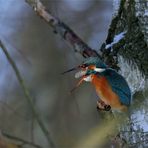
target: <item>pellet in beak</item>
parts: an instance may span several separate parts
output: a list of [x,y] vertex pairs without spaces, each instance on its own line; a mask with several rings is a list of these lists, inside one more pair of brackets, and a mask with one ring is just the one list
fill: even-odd
[[87,70],[81,70],[75,74],[75,78],[77,78],[77,79],[84,76],[86,74]]

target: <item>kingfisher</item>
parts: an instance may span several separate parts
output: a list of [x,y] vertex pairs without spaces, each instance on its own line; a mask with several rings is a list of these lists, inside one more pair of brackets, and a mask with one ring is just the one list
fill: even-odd
[[97,102],[97,108],[101,110],[108,111],[112,109],[120,111],[127,111],[131,103],[131,91],[124,77],[117,72],[117,71],[113,69],[108,67],[100,58],[96,57],[89,57],[80,65],[68,70],[63,73],[64,74],[71,71],[78,70],[80,70],[75,74],[75,78],[80,78],[80,79],[76,86],[72,91],[74,90],[84,82],[84,81],[92,83],[95,88],[97,94],[99,98]]

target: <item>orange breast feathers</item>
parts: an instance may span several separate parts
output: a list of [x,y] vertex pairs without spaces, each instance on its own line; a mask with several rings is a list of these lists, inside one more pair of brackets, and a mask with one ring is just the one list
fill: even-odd
[[105,102],[105,104],[112,106],[110,107],[112,108],[121,110],[125,110],[126,108],[126,106],[122,105],[119,98],[113,91],[106,78],[102,76],[98,77],[100,76],[92,75],[92,83],[95,87],[97,93],[101,100]]

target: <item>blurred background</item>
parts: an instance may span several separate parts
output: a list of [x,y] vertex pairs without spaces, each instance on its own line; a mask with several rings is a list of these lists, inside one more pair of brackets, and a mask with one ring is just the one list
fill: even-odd
[[[88,134],[89,131],[101,123],[102,120],[96,109],[97,96],[93,87],[89,83],[85,83],[70,95],[70,91],[78,81],[74,77],[74,72],[63,76],[61,73],[66,70],[81,63],[83,59],[81,56],[74,52],[70,46],[66,44],[64,40],[57,35],[54,34],[52,29],[34,13],[31,7],[23,0],[0,0],[0,39],[4,42],[10,53],[13,59],[16,63],[31,93],[34,98],[34,102],[41,117],[51,133],[52,138],[58,147],[68,148],[73,147],[84,137]],[[107,35],[107,31],[112,18],[113,10],[113,1],[109,0],[42,0],[47,8],[53,15],[58,17],[77,33],[89,46],[96,50],[98,50],[101,45],[105,40]],[[2,51],[0,49],[0,129],[19,137],[47,147],[47,142],[40,128],[34,119],[30,107],[24,97],[24,96],[14,72]],[[129,63],[126,63],[122,57],[119,57],[119,64],[122,69],[121,73],[126,77],[132,71],[134,71],[127,81],[134,85],[132,85],[133,91],[139,90],[135,97],[142,99],[147,97],[147,91],[143,94],[141,92],[141,88],[147,88],[141,75],[137,69],[130,69]],[[141,123],[144,129],[147,129],[147,117],[148,111],[143,108],[144,106],[140,104],[140,112],[139,109],[139,101],[138,106],[135,112],[136,116],[133,116],[134,119],[138,117],[140,121],[146,121]],[[147,103],[145,103],[145,108],[146,108]],[[131,78],[135,77],[134,80]]]
[[[77,82],[74,77],[74,74],[61,75],[60,73],[76,65],[80,64],[83,60],[81,56],[74,53],[73,49],[62,40],[59,36],[54,34],[52,29],[34,13],[31,7],[23,0],[0,0],[0,37],[7,47],[12,57],[15,61],[33,97],[39,113],[51,133],[52,138],[59,147],[73,147],[81,138],[87,134],[89,130],[99,124],[100,117],[96,109],[96,105],[97,97],[93,88],[90,84],[85,83],[72,94],[70,96],[69,92]],[[80,0],[44,0],[43,2],[49,11],[54,15],[58,17],[68,25],[86,42],[94,49],[98,50],[101,44],[106,39],[107,32],[112,16],[112,0]],[[11,134],[36,142],[34,143],[43,144],[46,148],[46,140],[40,129],[34,120],[30,107],[25,100],[24,95],[17,80],[13,70],[1,50],[0,51],[0,129],[4,130]]]
[[[16,63],[29,89],[31,94],[34,98],[34,102],[41,117],[51,134],[53,140],[59,148],[63,147],[64,148],[74,147],[91,131],[102,122],[102,116],[97,112],[96,107],[97,96],[94,89],[89,83],[85,83],[70,95],[70,90],[76,85],[77,81],[74,77],[74,73],[70,73],[66,75],[61,75],[62,72],[79,64],[84,60],[79,54],[75,53],[71,47],[61,38],[53,33],[53,30],[33,12],[32,8],[23,0],[0,0],[0,38],[8,48],[9,52]],[[107,31],[112,18],[113,13],[117,13],[117,8],[119,5],[119,0],[97,0],[93,1],[89,0],[42,0],[46,7],[54,16],[58,17],[68,25],[72,29],[91,47],[97,51],[101,45],[105,40],[107,35]],[[29,105],[24,96],[24,95],[13,70],[2,51],[0,49],[0,129],[15,136],[34,142],[47,148],[47,141],[35,120]],[[148,84],[136,65],[127,61],[120,56],[118,56],[119,64],[121,69],[120,73],[126,78],[134,95],[134,100],[132,105],[134,109],[131,117],[132,123],[123,127],[124,131],[134,130],[139,134],[134,134],[134,132],[122,134],[130,141],[134,141],[143,137],[148,138],[148,132],[147,120],[148,111],[147,107],[148,103],[147,99],[148,93]],[[113,1],[116,6],[113,7]]]

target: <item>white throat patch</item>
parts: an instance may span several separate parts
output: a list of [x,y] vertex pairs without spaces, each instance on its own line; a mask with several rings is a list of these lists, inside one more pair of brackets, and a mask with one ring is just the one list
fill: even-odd
[[85,75],[86,73],[86,71],[81,71],[83,70],[80,71],[75,74],[75,78],[79,78]]

